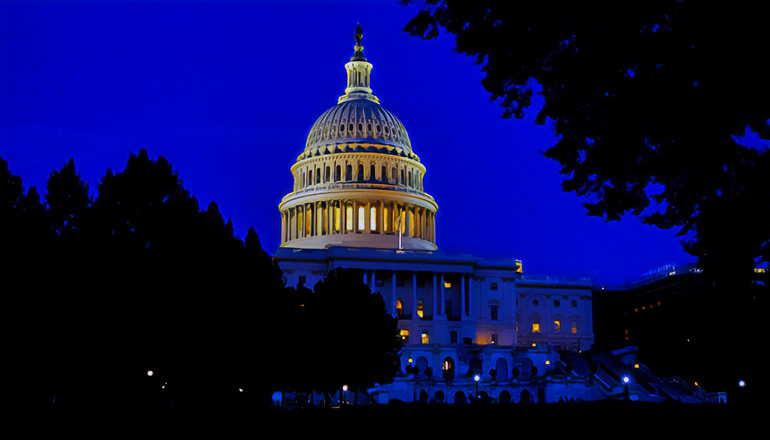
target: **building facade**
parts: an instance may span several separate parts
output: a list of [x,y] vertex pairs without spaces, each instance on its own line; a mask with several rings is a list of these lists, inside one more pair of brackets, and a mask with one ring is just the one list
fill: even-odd
[[591,349],[593,343],[592,294],[591,280],[526,276],[518,259],[488,259],[466,254],[451,254],[438,251],[436,244],[437,203],[425,190],[426,167],[414,151],[405,128],[398,118],[383,107],[371,87],[372,64],[364,57],[360,26],[357,30],[354,55],[346,65],[347,87],[335,106],[323,113],[311,128],[304,149],[291,169],[295,188],[279,204],[282,222],[281,246],[275,254],[289,285],[301,284],[311,287],[334,268],[359,269],[372,291],[382,293],[389,314],[396,316],[403,344],[401,370],[394,382],[371,391],[371,395],[381,403],[389,400],[463,402],[471,396],[486,395],[496,400],[552,402],[571,399],[593,400],[619,393],[625,385],[609,375],[604,386],[595,386],[586,363],[565,362],[563,355]]

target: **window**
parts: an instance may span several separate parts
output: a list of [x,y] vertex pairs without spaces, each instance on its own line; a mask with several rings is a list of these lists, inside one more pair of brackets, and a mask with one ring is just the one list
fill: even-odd
[[359,207],[358,210],[358,231],[363,231],[365,228],[365,210],[363,207]]
[[560,301],[558,300],[554,300],[554,307],[560,307]]
[[554,320],[554,332],[556,333],[560,333],[560,329],[561,325],[560,320]]
[[538,323],[533,323],[532,326],[532,333],[540,333],[540,324]]
[[429,344],[429,336],[427,330],[423,330],[421,333],[421,343],[424,344]]
[[494,345],[498,345],[499,341],[499,337],[497,333],[492,333],[491,336],[491,344]]
[[409,334],[410,334],[409,330],[402,329],[401,331],[400,329],[400,336],[404,344],[408,344],[409,338]]
[[404,314],[402,301],[399,299],[397,299],[396,306],[396,313],[398,317],[402,317]]
[[577,300],[571,300],[571,307],[577,307]]
[[490,282],[490,290],[495,291],[499,290],[498,289],[498,286],[496,282],[492,282],[491,284]]
[[451,282],[444,281],[446,282],[443,283],[445,289],[446,288],[451,288],[452,286]]
[[420,318],[424,318],[424,304],[423,300],[419,299],[417,303],[417,314]]
[[450,344],[456,344],[457,342],[457,332],[456,330],[452,330],[451,332],[450,330]]
[[578,333],[577,322],[578,321],[572,321],[572,329],[571,327],[572,334],[576,334]]
[[372,231],[376,231],[377,215],[377,208],[375,207],[371,207],[370,210],[370,230]]
[[494,304],[490,305],[490,319],[493,321],[497,321],[498,319],[498,305]]
[[536,306],[539,304],[538,300],[536,299],[535,298],[532,302],[533,305]]

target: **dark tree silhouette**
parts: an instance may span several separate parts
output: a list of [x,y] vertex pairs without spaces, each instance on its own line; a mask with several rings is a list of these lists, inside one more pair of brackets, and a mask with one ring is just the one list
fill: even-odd
[[544,155],[562,163],[563,190],[587,197],[588,214],[618,221],[623,214],[643,215],[646,223],[663,228],[679,228],[680,235],[690,233],[684,249],[698,258],[703,269],[715,276],[721,273],[747,278],[757,262],[770,260],[770,161],[767,147],[745,146],[740,139],[748,127],[763,139],[770,139],[770,65],[767,61],[766,17],[755,2],[739,1],[727,5],[669,0],[634,3],[607,1],[559,1],[535,2],[428,0],[425,8],[406,25],[405,30],[426,39],[439,37],[439,27],[456,36],[457,51],[476,58],[486,75],[481,84],[504,108],[503,117],[522,117],[536,91],[545,98],[535,120],[540,125],[550,120],[559,139]]
[[397,371],[401,344],[398,336],[396,319],[387,313],[382,296],[378,293],[373,294],[363,282],[360,271],[337,269],[315,285],[312,292],[302,285],[288,292],[287,317],[282,327],[289,336],[291,350],[284,375],[286,388],[308,393],[312,390],[325,394],[333,393],[346,384],[353,391],[372,387],[376,383],[383,384],[391,382]]
[[239,389],[260,400],[273,388],[264,374],[267,355],[282,357],[283,345],[257,343],[274,330],[278,318],[273,317],[284,287],[281,271],[261,246],[256,232],[250,228],[245,244],[233,235],[232,223],[226,222],[213,201],[203,212],[164,158],[151,160],[145,150],[130,157],[125,170],[114,175],[109,169],[99,186],[99,196],[91,205],[87,186],[76,173],[73,160],[49,177],[46,211],[34,187],[24,194],[20,179],[9,172],[6,162],[0,160],[0,235],[7,255],[3,288],[5,310],[13,310],[8,353],[22,376],[17,394],[48,403],[56,395],[58,404],[95,405],[108,401],[110,406],[152,402],[166,395],[178,401],[233,402],[244,400]]

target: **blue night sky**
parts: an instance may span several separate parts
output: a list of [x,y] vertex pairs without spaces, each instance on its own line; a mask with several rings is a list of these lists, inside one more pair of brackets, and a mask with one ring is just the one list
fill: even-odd
[[598,283],[619,283],[666,264],[695,261],[683,251],[676,233],[646,226],[635,216],[611,223],[587,216],[580,197],[561,191],[558,163],[547,159],[541,153],[556,141],[551,127],[534,125],[535,108],[522,120],[502,120],[502,110],[480,84],[483,74],[473,59],[452,52],[453,38],[446,36],[427,42],[401,31],[420,5],[400,6],[396,0],[375,2],[0,2],[0,156],[8,162],[11,172],[22,177],[25,189],[35,185],[43,195],[48,175],[72,158],[94,197],[107,168],[122,172],[130,154],[146,148],[151,157],[165,156],[204,209],[213,199],[241,238],[252,225],[270,254],[279,246],[280,214],[276,206],[294,184],[289,169],[303,149],[310,126],[345,91],[345,64],[353,53],[355,25],[362,23],[366,57],[373,63],[372,88],[384,106],[399,117],[409,132],[413,147],[427,169],[424,188],[438,201],[437,240],[440,251],[523,259],[525,274],[592,277]]

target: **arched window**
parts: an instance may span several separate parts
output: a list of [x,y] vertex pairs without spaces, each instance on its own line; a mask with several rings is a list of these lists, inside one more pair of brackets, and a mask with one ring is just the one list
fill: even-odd
[[422,299],[418,299],[417,306],[417,314],[421,319],[424,318],[424,303]]
[[369,181],[375,181],[376,179],[376,173],[375,171],[376,169],[374,164],[371,164],[370,167]]
[[398,184],[396,168],[394,166],[391,170],[391,179],[394,184]]
[[450,380],[454,379],[455,375],[455,365],[454,360],[450,357],[446,357],[443,361],[442,365],[443,375],[444,380]]
[[321,170],[322,169],[318,168],[316,170],[316,184],[322,183],[321,182]]
[[499,382],[506,381],[509,379],[508,372],[508,368],[506,359],[501,357],[496,361],[495,368],[497,375],[496,380]]
[[396,304],[396,313],[398,317],[403,317],[404,313],[403,306],[401,299],[397,299]]
[[411,187],[413,186],[412,178],[412,174],[410,170],[408,173],[408,186]]
[[335,172],[335,182],[337,182],[341,180],[341,167],[340,165],[336,165]]
[[390,225],[391,223],[389,219],[390,210],[388,206],[384,206],[383,209],[383,228],[385,233],[387,233],[391,232],[391,229]]
[[386,166],[383,165],[381,169],[381,179],[383,183],[388,183],[387,169]]
[[330,167],[328,166],[326,166],[325,171],[325,177],[324,181],[325,183],[330,181]]
[[357,181],[359,182],[363,182],[364,180],[364,166],[361,164],[358,165],[358,170]]
[[405,185],[405,172],[403,168],[400,171],[400,179],[399,183],[402,185]]
[[312,185],[313,183],[313,170],[309,170],[308,173],[308,185]]
[[429,344],[430,342],[428,332],[427,330],[422,330],[421,333],[421,343],[424,344]]
[[352,166],[351,164],[347,164],[346,169],[345,181],[351,181],[353,180],[352,173]]

